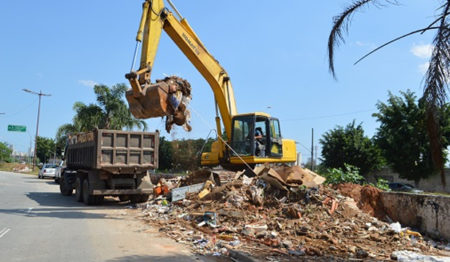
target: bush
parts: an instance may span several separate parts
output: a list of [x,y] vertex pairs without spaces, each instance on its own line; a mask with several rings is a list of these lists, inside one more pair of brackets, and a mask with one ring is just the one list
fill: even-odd
[[379,178],[376,185],[372,185],[384,191],[390,191],[389,184],[390,183],[386,180],[382,178]]
[[[325,184],[339,184],[348,183],[366,185],[365,178],[359,174],[359,169],[356,167],[349,164],[344,164],[345,168],[336,168],[326,169],[319,173],[326,178]],[[376,184],[369,183],[369,185],[373,186],[381,190],[386,191],[390,191],[389,184],[388,186],[388,181],[382,178],[379,178]]]
[[350,183],[359,184],[363,183],[364,179],[364,177],[359,174],[359,169],[356,167],[348,164],[344,164],[344,168],[336,168],[326,169],[323,175],[326,179],[325,183],[328,184],[333,184]]

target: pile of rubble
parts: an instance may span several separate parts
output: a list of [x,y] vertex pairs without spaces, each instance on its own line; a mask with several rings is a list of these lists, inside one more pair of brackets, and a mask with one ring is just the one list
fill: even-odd
[[25,173],[33,171],[25,164],[19,164],[15,166],[12,170],[14,172],[16,172]]
[[[177,241],[191,245],[195,253],[236,257],[247,256],[274,260],[303,259],[314,256],[323,258],[330,257],[346,259],[350,258],[367,259],[390,259],[394,251],[406,250],[423,254],[438,254],[436,249],[427,244],[419,233],[409,230],[401,230],[360,210],[357,203],[352,198],[344,196],[336,189],[323,185],[324,178],[308,170],[297,167],[277,167],[261,166],[250,172],[227,173],[230,182],[222,184],[220,175],[205,171],[199,176],[207,179],[201,183],[191,184],[196,181],[195,174],[183,179],[161,179],[155,189],[155,198],[149,202],[140,206],[143,210],[142,215],[143,219]],[[378,189],[368,186],[371,191]],[[376,200],[367,202],[377,204]]]

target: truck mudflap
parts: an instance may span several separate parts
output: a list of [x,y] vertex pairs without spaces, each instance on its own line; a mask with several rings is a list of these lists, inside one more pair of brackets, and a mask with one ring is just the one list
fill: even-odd
[[101,195],[106,196],[110,196],[129,195],[148,195],[153,193],[153,189],[94,189],[91,194],[94,195],[100,196]]

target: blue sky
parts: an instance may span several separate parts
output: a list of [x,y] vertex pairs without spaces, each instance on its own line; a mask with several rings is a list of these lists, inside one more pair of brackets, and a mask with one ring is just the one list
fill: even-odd
[[[367,135],[373,136],[378,124],[371,115],[375,110],[377,101],[385,101],[389,91],[398,94],[400,90],[410,89],[420,95],[423,89],[422,82],[433,34],[429,33],[410,37],[385,48],[353,67],[353,62],[378,45],[407,32],[424,27],[433,20],[439,1],[412,0],[400,1],[402,5],[386,8],[371,8],[355,15],[346,43],[336,51],[336,67],[338,82],[328,72],[326,54],[327,39],[332,23],[332,16],[339,14],[349,1],[340,0],[326,1],[307,1],[291,0],[281,1],[186,1],[174,0],[177,7],[190,23],[208,49],[229,73],[234,89],[239,113],[262,111],[279,118],[283,136],[298,141],[297,149],[305,160],[310,154],[311,128],[315,129],[315,144],[323,133],[339,125],[345,125],[354,120],[362,123]],[[91,86],[97,82],[109,85],[126,82],[124,75],[130,69],[142,1],[134,0],[58,1],[42,0],[38,1],[1,1],[0,6],[0,70],[1,83],[0,111],[6,114],[0,116],[0,141],[6,141],[19,151],[27,151],[35,131],[38,97],[21,91],[24,87],[53,95],[42,99],[40,130],[40,136],[54,137],[59,126],[72,121],[74,101],[89,103],[96,101]],[[163,135],[173,139],[206,137],[210,129],[214,128],[214,113],[213,94],[207,83],[171,41],[167,36],[163,34],[153,70],[153,79],[175,74],[187,79],[193,87],[192,114],[193,132],[187,133],[180,127],[170,134],[164,132],[164,122],[160,119],[148,120],[150,130],[160,129]],[[7,124],[27,125],[28,133],[7,132]]]

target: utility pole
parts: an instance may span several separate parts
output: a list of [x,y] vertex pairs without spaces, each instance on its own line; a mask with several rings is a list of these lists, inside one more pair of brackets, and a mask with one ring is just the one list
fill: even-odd
[[43,91],[35,92],[28,89],[21,89],[24,91],[39,96],[38,110],[36,128],[35,142],[34,149],[34,153],[33,157],[32,170],[34,170],[35,165],[36,161],[37,147],[37,138],[39,134],[38,132],[39,128],[40,111],[41,101],[41,97],[44,96],[51,96],[51,94],[45,94],[41,92]]
[[314,167],[314,130],[312,127],[312,132],[311,147],[311,171],[313,171]]

